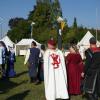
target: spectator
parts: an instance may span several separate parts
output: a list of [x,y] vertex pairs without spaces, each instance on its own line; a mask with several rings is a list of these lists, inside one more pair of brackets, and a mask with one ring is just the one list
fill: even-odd
[[24,64],[26,64],[28,61],[29,75],[31,84],[33,82],[37,82],[37,70],[39,62],[39,58],[40,50],[37,48],[35,47],[37,46],[35,42],[34,41],[31,43],[31,47],[32,48],[28,49],[25,60]]
[[14,63],[16,62],[15,53],[13,47],[9,47],[8,57],[7,62],[6,77],[7,76],[8,77],[13,77],[17,74],[16,73],[14,70]]
[[85,67],[85,76],[84,75],[84,72],[83,75],[85,77],[85,78],[84,82],[84,86],[83,87],[84,91],[88,94],[87,99],[88,100],[98,100],[98,96],[100,95],[100,47],[99,49],[96,45],[96,40],[94,37],[90,38],[90,48],[85,51],[86,60]]
[[61,99],[68,99],[69,97],[68,98],[67,85],[67,80],[66,71],[64,58],[63,54],[60,50],[56,49],[56,44],[54,40],[52,39],[53,40],[49,40],[48,43],[48,51],[47,49],[44,55],[44,76],[45,92],[46,100],[50,100]]
[[81,75],[83,71],[83,64],[82,59],[80,55],[76,46],[75,45],[71,45],[73,46],[70,46],[69,51],[70,53],[65,57],[66,63],[66,67],[68,75],[68,90],[70,95],[80,95],[81,93],[81,88],[80,90],[81,83],[81,79],[82,79]]

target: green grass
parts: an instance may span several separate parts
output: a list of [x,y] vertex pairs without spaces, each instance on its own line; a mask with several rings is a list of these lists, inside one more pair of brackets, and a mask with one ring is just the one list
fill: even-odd
[[45,100],[44,93],[44,87],[43,83],[39,85],[37,85],[37,86],[31,83],[30,85],[29,80],[27,69],[28,70],[26,66],[23,65],[23,61],[24,61],[23,57],[19,57],[18,56],[17,61],[15,65],[15,69],[17,73],[17,76],[14,78],[10,78],[9,80],[3,81],[0,80],[0,90],[4,90],[4,93],[2,94],[0,94],[0,100]]
[[[4,93],[2,94],[0,94],[0,100],[45,100],[44,91],[44,85],[43,83],[39,85],[37,85],[37,86],[31,83],[29,83],[28,70],[28,68],[27,67],[23,65],[24,59],[23,57],[17,57],[17,61],[15,65],[15,69],[17,73],[17,76],[14,78],[10,78],[9,80],[3,81],[0,80],[0,90],[4,90]],[[80,97],[82,96],[78,96],[76,97],[72,97],[71,100],[84,100]]]

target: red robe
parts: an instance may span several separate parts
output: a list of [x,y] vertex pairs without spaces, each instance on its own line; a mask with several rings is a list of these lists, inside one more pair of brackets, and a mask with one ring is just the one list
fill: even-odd
[[83,64],[82,59],[80,55],[81,54],[77,54],[72,53],[68,54],[68,55],[65,60],[66,60],[66,65],[68,77],[68,88],[69,94],[76,94],[74,95],[79,94],[81,93],[80,87],[81,83],[81,74],[83,71]]

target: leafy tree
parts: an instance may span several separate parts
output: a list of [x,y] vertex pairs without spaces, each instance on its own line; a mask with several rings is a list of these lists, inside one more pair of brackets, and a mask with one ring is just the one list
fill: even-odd
[[[23,38],[30,38],[31,34],[31,23],[34,22],[35,22],[35,25],[33,25],[33,29],[32,31],[33,35],[32,35],[34,39],[35,39],[39,42],[42,43],[46,43],[49,38],[52,37],[56,39],[57,39],[57,17],[60,16],[62,17],[62,11],[59,0],[36,0],[37,2],[35,6],[33,6],[33,9],[29,12],[28,17],[27,19],[17,17],[13,18],[12,17],[9,21],[9,25],[10,29],[8,32],[8,36],[12,39],[11,40],[15,42],[15,41],[19,41],[20,40]],[[65,19],[65,22],[66,24],[62,32],[62,39],[64,44],[65,44],[73,40],[73,39],[78,41],[84,36],[87,31],[88,30],[89,30],[95,35],[96,30],[94,29],[92,29],[84,28],[82,25],[80,26],[77,25],[77,20],[75,16],[73,23],[71,27],[69,27],[67,23],[67,19]],[[100,30],[98,30],[98,33],[99,35],[100,34]],[[100,36],[98,35],[98,40],[99,38],[100,40]]]

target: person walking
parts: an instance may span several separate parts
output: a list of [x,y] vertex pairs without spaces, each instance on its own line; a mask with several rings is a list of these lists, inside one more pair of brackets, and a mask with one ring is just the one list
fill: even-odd
[[49,40],[48,43],[48,48],[45,53],[44,56],[44,78],[45,94],[46,100],[50,100],[63,99],[67,99],[69,98],[67,90],[67,76],[66,72],[65,63],[64,57],[62,51],[61,51],[58,49],[56,49],[56,44],[55,40],[51,39],[53,40]]
[[100,47],[99,49],[96,45],[96,40],[93,36],[92,39],[91,37],[89,41],[90,43],[90,48],[85,51],[86,60],[85,67],[85,73],[83,73],[84,79],[84,84],[83,89],[84,91],[87,95],[87,100],[98,100],[98,96],[100,96]]
[[16,73],[14,69],[14,64],[16,61],[15,53],[14,48],[9,46],[8,56],[7,63],[6,76],[7,77],[13,77],[17,74]]
[[39,60],[38,71],[38,75],[37,73],[38,80],[37,85],[41,83],[41,81],[45,80],[44,79],[43,74],[43,67],[44,69],[43,64],[44,60],[43,59],[45,51],[45,45],[41,45],[40,53]]
[[28,49],[24,63],[24,64],[28,63],[29,72],[30,82],[32,83],[37,81],[37,70],[39,62],[39,58],[40,50],[37,48],[36,47],[37,45],[35,44],[37,43],[33,41],[31,44],[31,48],[29,49]]
[[4,42],[2,41],[0,41],[0,42],[2,49],[2,79],[5,79],[6,77],[6,65],[5,67],[6,63],[6,60],[8,52],[7,48]]

